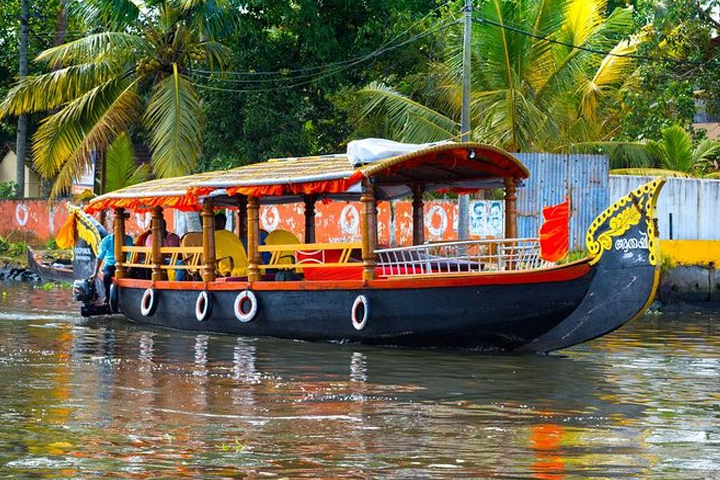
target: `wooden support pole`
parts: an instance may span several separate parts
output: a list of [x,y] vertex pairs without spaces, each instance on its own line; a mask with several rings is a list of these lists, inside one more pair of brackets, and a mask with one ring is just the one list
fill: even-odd
[[116,265],[115,278],[117,279],[124,278],[125,269],[123,265],[125,262],[125,256],[122,251],[122,247],[124,246],[125,230],[125,212],[124,208],[116,208],[114,211],[114,254],[116,261]]
[[215,281],[216,260],[215,247],[215,228],[213,202],[209,197],[204,200],[201,214],[202,218],[203,244],[203,267],[201,270],[201,275],[204,282],[211,282]]
[[375,205],[374,187],[369,179],[363,179],[363,189],[360,201],[362,210],[361,215],[362,254],[363,264],[363,280],[374,280],[376,277],[376,266],[375,251],[377,239],[377,221]]
[[425,189],[423,185],[415,185],[412,187],[413,197],[412,205],[413,223],[413,245],[420,245],[424,243],[424,209],[423,194]]
[[238,209],[237,226],[236,233],[238,238],[242,239],[246,236],[247,228],[247,196],[241,194],[238,199]]
[[164,261],[161,250],[163,243],[162,225],[161,223],[163,219],[163,208],[159,207],[153,207],[151,221],[152,248],[151,252],[152,270],[152,275],[151,277],[153,281],[166,280],[167,278],[161,267]]
[[307,195],[304,197],[305,211],[305,243],[315,243],[316,239],[315,230],[315,224],[316,210],[315,206],[317,198],[317,195]]
[[516,185],[514,179],[511,177],[504,177],[505,195],[505,237],[512,239],[517,238],[517,204]]
[[248,280],[252,282],[260,280],[261,277],[259,265],[260,264],[259,243],[260,230],[259,225],[259,197],[249,196],[247,200],[247,234]]

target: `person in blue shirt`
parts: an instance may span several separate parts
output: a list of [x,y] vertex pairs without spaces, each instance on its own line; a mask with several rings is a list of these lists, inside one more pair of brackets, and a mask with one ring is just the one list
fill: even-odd
[[[116,269],[116,262],[114,247],[114,234],[112,233],[104,237],[101,241],[93,275],[90,277],[90,281],[94,282],[98,275],[101,266],[104,262],[103,275],[103,283],[105,294],[104,303],[108,305],[110,288]],[[124,241],[124,246],[132,246],[133,242],[132,238],[126,234]]]

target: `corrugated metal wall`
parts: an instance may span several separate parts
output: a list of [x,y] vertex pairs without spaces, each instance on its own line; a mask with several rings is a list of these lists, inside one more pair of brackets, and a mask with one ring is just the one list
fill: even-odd
[[571,199],[570,243],[571,249],[583,249],[585,245],[585,236],[587,229],[595,218],[599,214],[608,206],[608,158],[603,155],[574,155],[534,153],[516,154],[530,171],[530,177],[526,180],[524,188],[518,189],[518,232],[520,237],[536,237],[542,222],[542,207],[561,203],[567,197]]
[[[720,180],[669,178],[661,193],[658,204],[658,214],[660,238],[665,239],[692,240],[715,240],[720,239]],[[653,179],[655,177],[633,176],[620,176],[612,175],[609,182],[610,199],[616,199],[623,195],[627,192]]]

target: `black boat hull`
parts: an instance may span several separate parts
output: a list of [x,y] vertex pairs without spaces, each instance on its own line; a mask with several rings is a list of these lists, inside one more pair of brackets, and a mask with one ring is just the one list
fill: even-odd
[[[147,317],[141,313],[141,302],[146,288],[120,288],[118,294],[119,310],[135,322],[182,330],[256,336],[268,336],[316,341],[330,341],[409,346],[452,346],[491,349],[514,349],[549,331],[576,309],[584,297],[595,272],[584,265],[567,267],[580,274],[574,278],[557,281],[534,281],[530,283],[500,284],[487,281],[492,277],[478,277],[478,285],[427,287],[420,279],[415,287],[390,288],[377,285],[390,281],[380,280],[363,287],[362,282],[326,288],[305,289],[301,282],[288,282],[284,285],[280,282],[257,282],[252,290],[257,299],[257,315],[246,324],[236,318],[234,307],[236,297],[249,286],[243,283],[233,290],[208,290],[212,305],[211,314],[203,321],[197,321],[196,303],[202,290],[154,289],[156,311]],[[351,320],[353,305],[360,294],[368,301],[368,320],[359,331]],[[535,277],[548,277],[548,272],[536,272]]]

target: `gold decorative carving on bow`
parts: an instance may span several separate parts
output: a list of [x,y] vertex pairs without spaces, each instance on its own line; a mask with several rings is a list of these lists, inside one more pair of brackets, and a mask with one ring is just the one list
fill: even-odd
[[[647,229],[649,255],[648,260],[651,265],[657,265],[657,241],[654,220],[656,214],[657,196],[658,191],[665,182],[665,178],[660,178],[636,189],[613,204],[594,220],[587,232],[586,239],[586,246],[592,259],[590,263],[594,264],[598,262],[604,252],[610,250],[613,245],[613,238],[624,234],[633,226],[639,224],[644,217]],[[598,230],[607,222],[608,229],[597,236]]]

